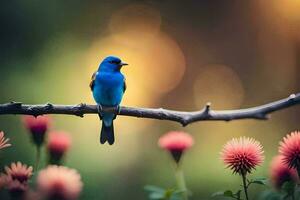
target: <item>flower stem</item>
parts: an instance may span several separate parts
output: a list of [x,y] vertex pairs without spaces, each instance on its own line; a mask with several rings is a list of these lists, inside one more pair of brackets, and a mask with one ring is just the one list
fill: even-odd
[[295,200],[295,191],[298,190],[296,189],[300,187],[299,179],[300,175],[300,166],[297,166],[296,170],[297,168],[298,181],[296,183],[291,195],[291,199],[294,200]]
[[[300,166],[297,166],[296,170],[297,168],[297,171],[298,176],[300,179]],[[299,181],[297,185],[299,186]]]
[[184,176],[183,171],[179,163],[176,165],[175,178],[176,176],[177,186],[180,191],[182,191],[183,200],[188,200],[188,193],[186,185]]
[[25,196],[24,193],[25,192],[10,192],[10,200],[16,200],[25,199],[25,197],[23,196]]
[[242,173],[243,186],[245,194],[246,200],[249,200],[248,193],[248,187],[246,181],[246,173]]
[[36,154],[35,167],[34,166],[35,171],[38,171],[39,164],[40,160],[41,148],[40,146],[35,146],[37,147],[36,150]]

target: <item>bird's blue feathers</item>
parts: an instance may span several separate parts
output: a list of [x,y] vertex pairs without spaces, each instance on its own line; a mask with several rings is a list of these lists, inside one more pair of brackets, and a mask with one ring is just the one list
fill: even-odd
[[100,143],[103,144],[107,141],[111,146],[114,142],[114,128],[112,123],[110,126],[106,126],[103,120],[102,125],[100,139]]
[[[102,106],[114,107],[120,105],[124,92],[125,79],[123,75],[120,71],[122,65],[126,65],[118,58],[113,56],[108,56],[110,57],[105,58],[99,66],[99,68],[94,78],[92,92],[93,90],[93,96],[96,102]],[[113,120],[115,119],[115,115],[111,113],[102,113],[102,117],[103,123],[101,132],[100,143],[104,143],[105,138],[109,143],[109,144],[113,143],[114,139],[113,124]]]
[[115,106],[119,105],[122,99],[123,95],[124,77],[121,73],[122,72],[105,72],[99,71],[96,75],[94,83],[93,95],[96,102],[104,106]]
[[105,58],[100,64],[98,70],[98,72],[109,72],[120,71],[120,66],[119,64],[121,63],[121,59],[114,56],[109,56]]

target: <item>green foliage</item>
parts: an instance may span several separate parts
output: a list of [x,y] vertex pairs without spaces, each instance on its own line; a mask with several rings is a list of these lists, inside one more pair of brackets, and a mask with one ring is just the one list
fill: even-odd
[[282,200],[282,194],[279,193],[275,191],[271,190],[265,190],[265,192],[264,190],[260,196],[259,196],[258,200]]
[[295,200],[300,199],[300,190],[297,186],[297,184],[293,181],[286,181],[282,186],[280,190],[274,191],[276,190],[267,190],[263,191],[259,198],[259,200]]
[[235,193],[230,190],[225,190],[227,191],[220,191],[213,194],[212,193],[212,197],[226,197],[234,199],[241,199],[241,190],[239,190]]
[[248,186],[252,184],[267,185],[268,185],[268,179],[264,177],[257,177],[259,178],[255,178],[249,181],[248,182]]
[[[230,190],[224,190],[226,191],[221,191],[217,192],[212,195],[213,199],[215,197],[222,197],[229,198],[233,199],[242,200],[241,194],[242,192],[242,190],[238,190],[237,192],[233,192]],[[266,185],[264,186],[268,185],[268,181],[267,178],[263,177],[257,177],[259,178],[250,179],[252,180],[247,180],[246,188],[248,189],[249,188],[251,184]]]
[[181,200],[182,198],[182,193],[186,191],[171,189],[166,189],[156,186],[150,185],[148,185],[144,187],[144,191],[145,190],[149,193],[148,198],[151,200]]
[[283,199],[288,199],[286,198],[291,197],[295,195],[296,183],[293,181],[287,181],[282,185],[281,189],[283,193]]

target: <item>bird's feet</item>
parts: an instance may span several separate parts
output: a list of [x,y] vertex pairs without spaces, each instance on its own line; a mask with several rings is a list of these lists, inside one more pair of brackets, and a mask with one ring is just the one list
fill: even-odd
[[121,106],[119,105],[116,106],[117,114],[120,114],[121,110]]
[[114,117],[115,120],[118,114],[119,115],[121,111],[121,109],[120,105],[116,105],[118,106],[115,106],[116,111],[117,111],[115,116]]
[[103,108],[101,104],[97,104],[97,106],[98,114],[101,120],[102,120],[103,116],[102,115]]
[[[98,114],[101,120],[102,120],[103,116],[103,108],[101,104],[97,104],[97,106]],[[114,116],[114,120],[119,113],[120,115],[121,107],[118,105],[113,108],[116,109],[116,112],[117,110],[115,117]]]

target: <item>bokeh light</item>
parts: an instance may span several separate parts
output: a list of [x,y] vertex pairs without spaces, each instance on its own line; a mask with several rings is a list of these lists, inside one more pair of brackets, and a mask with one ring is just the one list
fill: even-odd
[[291,90],[297,83],[297,72],[298,68],[297,53],[297,48],[299,48],[300,12],[299,13],[300,1],[296,0],[288,0],[286,1],[280,0],[270,2],[262,1],[258,1],[258,27],[258,50],[260,53],[261,58],[259,64],[261,68],[261,73],[257,76],[263,75],[267,80],[267,84],[273,85],[272,90],[276,91],[280,93],[287,90]]
[[212,102],[213,108],[218,109],[226,109],[239,108],[243,101],[244,95],[244,89],[241,81],[237,73],[233,71],[230,67],[223,65],[219,65],[209,65],[201,67],[201,68],[195,82],[194,87],[194,91],[195,103],[198,108],[202,107],[208,102]]
[[[154,37],[160,31],[161,21],[161,16],[159,11],[153,7],[149,5],[142,3],[134,3],[123,7],[117,10],[113,13],[109,22],[109,28],[110,32],[121,40],[132,40],[133,43],[135,38],[146,37]],[[142,43],[136,43],[141,45]],[[121,33],[120,35],[117,33]],[[142,36],[141,34],[142,31]]]
[[273,4],[275,12],[281,17],[288,20],[293,23],[300,23],[300,11],[299,13],[300,7],[300,1],[298,0],[278,0],[270,3]]

